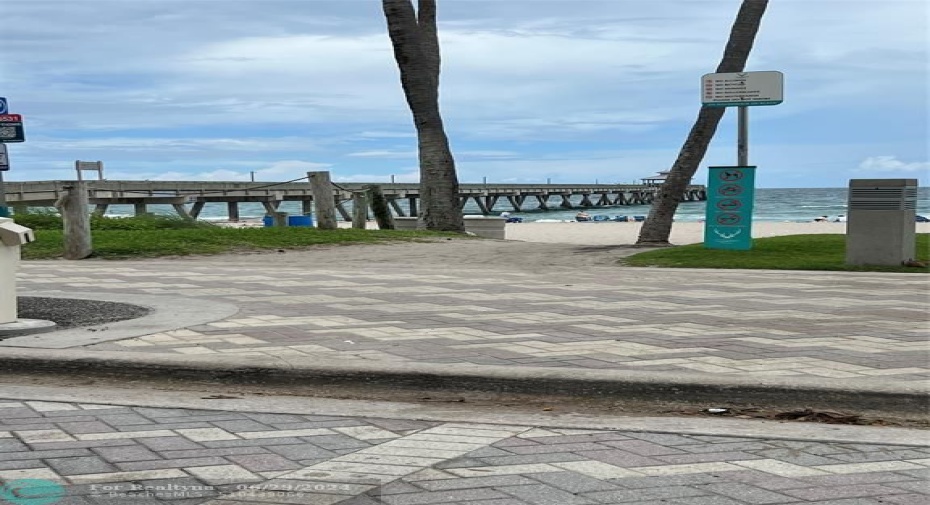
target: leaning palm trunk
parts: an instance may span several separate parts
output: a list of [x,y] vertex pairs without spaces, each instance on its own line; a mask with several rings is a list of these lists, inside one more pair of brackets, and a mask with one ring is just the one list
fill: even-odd
[[[726,108],[702,107],[698,116],[665,182],[658,189],[649,214],[641,230],[637,244],[654,245],[668,245],[674,215],[686,189],[704,157]],[[769,0],[744,0],[734,23],[721,61],[717,68],[716,73],[730,73],[743,71]]]
[[416,13],[411,0],[383,0],[383,7],[406,99],[412,113],[417,133],[420,171],[420,225],[429,230],[464,232],[464,225],[459,196],[459,188],[454,161],[444,129],[439,107],[439,96],[438,89],[441,60],[436,25],[436,0],[419,0]]

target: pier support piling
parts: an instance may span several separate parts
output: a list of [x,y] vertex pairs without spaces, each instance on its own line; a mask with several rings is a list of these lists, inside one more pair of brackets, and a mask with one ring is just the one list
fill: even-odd
[[[487,215],[491,213],[490,209],[486,204],[486,202],[482,201],[482,196],[475,196],[473,198],[478,207],[482,214]],[[465,200],[467,201],[467,197]]]
[[189,213],[192,219],[197,219],[202,211],[204,207],[206,202],[201,201],[197,201],[193,203],[191,210],[190,209]]
[[316,172],[308,172],[308,179],[311,187],[317,223],[317,227],[321,229],[333,230],[337,228],[335,202],[333,194],[333,187],[331,183],[330,174],[328,171],[318,171]]
[[397,201],[393,198],[388,199],[388,203],[395,212],[396,216],[401,217],[406,217],[404,212],[402,208]]
[[277,211],[278,205],[281,203],[278,201],[263,201],[262,204],[268,215],[272,215]]
[[534,195],[539,203],[538,208],[538,209],[546,211],[549,210],[548,203],[548,195]]
[[63,258],[70,260],[80,260],[88,257],[93,253],[90,218],[87,211],[89,198],[86,183],[82,182],[73,182],[71,186],[66,186],[66,194],[62,195],[55,204],[61,214],[63,223],[63,235],[64,245]]
[[384,230],[391,230],[395,229],[394,221],[385,197],[382,191],[381,186],[377,185],[369,185],[365,187],[368,200],[379,229]]
[[189,220],[194,220],[188,212],[184,204],[176,203],[172,205],[176,212],[182,219]]
[[368,206],[366,194],[363,192],[353,193],[353,211],[352,228],[365,230],[368,218]]

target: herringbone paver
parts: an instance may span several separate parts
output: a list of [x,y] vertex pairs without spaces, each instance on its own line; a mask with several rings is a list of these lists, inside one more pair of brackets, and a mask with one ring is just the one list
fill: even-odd
[[120,293],[130,300],[133,293],[225,301],[241,307],[239,315],[195,327],[93,345],[86,349],[211,356],[218,355],[294,357],[313,356],[338,361],[365,360],[683,372],[751,378],[771,376],[818,379],[919,381],[930,377],[927,331],[929,320],[925,279],[912,275],[776,272],[677,271],[607,269],[548,274],[444,268],[440,274],[434,266],[379,269],[325,267],[305,268],[228,258],[131,261],[118,264],[25,262],[18,283],[25,289]]
[[[925,503],[930,497],[925,478],[930,469],[930,447],[778,440],[606,430],[588,430],[468,423],[114,406],[71,403],[2,401],[0,408],[0,500],[7,499],[14,490],[50,481],[65,486],[62,501],[42,503],[227,505],[232,503],[369,505],[503,503],[541,505],[626,503],[641,505],[656,503],[733,505],[867,502],[884,503]],[[74,432],[56,414],[66,410],[93,419]],[[147,421],[131,431],[113,431],[108,420],[133,417]],[[683,455],[726,454],[711,462],[683,463],[670,459]],[[23,418],[46,419],[54,428],[43,430],[20,430]],[[174,428],[177,418],[201,419],[210,428]],[[78,449],[60,450],[60,443],[82,444]],[[506,458],[544,457],[518,462]],[[65,437],[82,442],[58,442]],[[123,435],[114,446],[113,434]],[[327,423],[328,427],[302,427]]]

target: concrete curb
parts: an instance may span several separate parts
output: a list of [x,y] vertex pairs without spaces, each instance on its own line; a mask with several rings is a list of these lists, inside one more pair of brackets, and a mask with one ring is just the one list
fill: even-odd
[[65,329],[58,329],[47,333],[7,338],[0,340],[0,347],[61,349],[77,347],[190,327],[228,318],[238,313],[241,309],[233,304],[211,300],[199,300],[192,304],[190,299],[165,295],[144,295],[134,294],[130,296],[110,293],[77,293],[57,291],[24,291],[19,295],[28,296],[67,299],[78,299],[127,303],[151,309],[151,314],[136,318]]
[[553,368],[372,362],[347,362],[336,364],[312,358],[279,359],[262,357],[208,356],[178,356],[166,354],[99,351],[4,348],[0,357],[0,372],[15,374],[29,373],[136,380],[190,380],[235,385],[255,385],[269,388],[286,387],[291,390],[324,386],[361,387],[367,392],[388,394],[399,389],[463,394],[472,393],[496,393],[636,401],[640,402],[733,407],[755,406],[790,410],[800,408],[861,412],[866,410],[926,419],[930,410],[930,387],[922,382],[912,384],[888,382],[851,385],[849,381],[825,379],[813,384],[777,378],[747,380],[733,377],[686,374]]
[[264,413],[424,420],[428,421],[496,424],[558,428],[720,436],[770,439],[930,447],[930,439],[926,430],[885,426],[867,426],[712,417],[671,416],[661,417],[578,413],[570,409],[556,409],[552,411],[503,409],[495,405],[448,403],[406,403],[390,401],[317,398],[240,393],[229,396],[205,398],[202,390],[147,390],[103,387],[99,385],[67,387],[3,384],[0,400],[69,402],[141,407],[196,409],[248,413]]

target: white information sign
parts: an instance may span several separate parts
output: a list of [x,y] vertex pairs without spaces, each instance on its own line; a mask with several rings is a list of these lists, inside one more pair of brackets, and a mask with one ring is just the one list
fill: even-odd
[[702,104],[709,107],[750,106],[777,105],[783,102],[784,75],[778,71],[758,71],[753,72],[705,74],[702,78]]
[[9,170],[9,161],[7,149],[6,144],[0,142],[0,171],[5,171]]
[[83,171],[96,171],[98,174],[98,179],[103,181],[103,161],[85,161],[75,160],[75,167],[77,172],[78,180],[80,181],[84,179],[82,175]]
[[75,161],[77,170],[102,170],[102,162],[98,161]]

